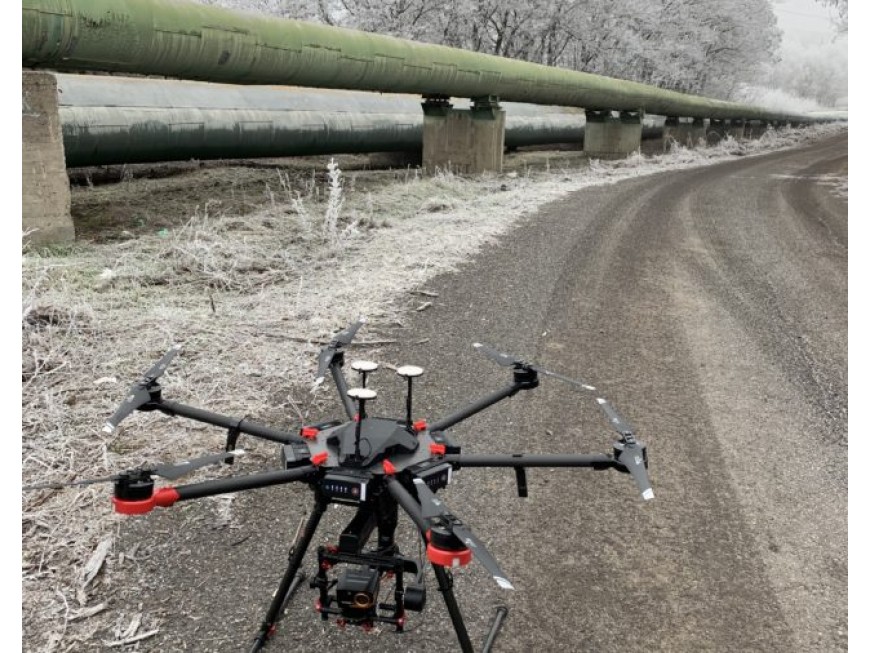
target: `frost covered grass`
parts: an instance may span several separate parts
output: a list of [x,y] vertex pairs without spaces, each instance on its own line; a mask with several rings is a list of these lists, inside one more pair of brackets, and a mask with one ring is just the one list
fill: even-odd
[[[100,429],[138,375],[176,342],[185,347],[163,379],[174,400],[287,428],[302,421],[321,398],[309,392],[317,351],[332,334],[362,313],[370,319],[360,345],[378,341],[378,327],[400,325],[408,296],[435,275],[454,268],[542,205],[581,188],[798,145],[843,128],[822,125],[802,130],[783,130],[743,144],[727,139],[715,147],[608,162],[593,161],[581,168],[529,170],[472,179],[446,174],[424,177],[413,173],[369,192],[350,191],[335,161],[331,162],[319,202],[310,189],[293,189],[288,181],[260,210],[243,218],[219,213],[211,204],[195,210],[184,226],[122,242],[83,244],[47,252],[24,250],[22,272],[22,326],[23,484],[105,476],[146,462],[171,461],[222,449],[225,435],[216,429],[148,413],[136,413],[111,435]],[[109,510],[107,485],[23,493],[22,502],[22,567],[24,650],[42,652],[72,650],[95,635],[120,641],[137,637],[138,622],[114,629],[120,617],[104,597],[119,573],[114,562],[131,553],[114,550],[119,523]],[[249,460],[254,467],[266,467],[273,447],[252,445]],[[212,476],[227,471],[214,467],[203,474]]]

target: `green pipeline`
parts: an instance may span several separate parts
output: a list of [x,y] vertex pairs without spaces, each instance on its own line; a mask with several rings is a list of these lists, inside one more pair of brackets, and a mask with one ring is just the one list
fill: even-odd
[[23,0],[22,29],[23,67],[71,71],[94,71],[161,76],[237,84],[288,85],[472,98],[496,96],[505,101],[579,107],[596,110],[644,111],[651,114],[719,119],[752,119],[812,122],[814,118],[672,92],[637,83],[359,31],[238,12],[176,0]]

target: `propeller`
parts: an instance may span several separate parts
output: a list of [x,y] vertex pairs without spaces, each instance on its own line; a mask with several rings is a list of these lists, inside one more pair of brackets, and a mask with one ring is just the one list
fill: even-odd
[[124,419],[137,409],[151,401],[150,388],[165,371],[171,362],[181,349],[181,344],[175,344],[165,355],[146,372],[142,376],[139,381],[133,384],[129,390],[127,396],[115,412],[107,421],[102,430],[107,433],[112,433],[120,423]]
[[524,361],[514,356],[498,351],[487,345],[480,343],[473,343],[474,347],[483,354],[498,364],[505,367],[513,367],[517,369],[527,369],[546,376],[554,378],[588,391],[595,391],[596,388],[582,381],[565,376]]
[[606,399],[599,397],[596,401],[611,425],[622,437],[620,442],[615,443],[616,459],[634,479],[644,500],[650,500],[654,498],[654,493],[651,486],[647,469],[646,445],[635,439],[634,430],[629,424]]
[[[199,468],[218,463],[234,456],[245,454],[244,450],[238,450],[209,455],[182,462],[161,464],[148,468],[141,468],[132,472],[162,477],[168,480],[176,480]],[[22,487],[22,490],[27,491],[43,489],[61,489],[74,486],[84,486],[98,483],[119,481],[125,474],[130,475],[131,471],[106,477],[66,482],[47,482]]]
[[422,479],[414,477],[414,482],[421,505],[423,519],[430,519],[440,518],[441,524],[461,541],[472,551],[472,555],[490,572],[498,585],[504,589],[515,589],[512,583],[508,580],[495,559],[488,551],[483,544],[462,521],[452,514],[446,505],[433,493]]
[[334,357],[341,348],[350,344],[359,328],[367,321],[361,316],[360,319],[350,325],[345,329],[337,334],[327,346],[323,347],[318,357],[318,368],[315,380],[315,386],[320,385],[324,380],[325,376]]
[[[647,470],[646,445],[636,440],[633,429],[629,424],[606,399],[599,397],[595,399],[611,425],[621,436],[621,441],[615,444],[616,460],[634,479],[644,499],[649,500],[654,498]],[[540,374],[555,378],[585,390],[594,392],[596,388],[582,381],[573,379],[536,366],[511,355],[496,350],[482,343],[473,343],[476,349],[501,366],[532,370]]]

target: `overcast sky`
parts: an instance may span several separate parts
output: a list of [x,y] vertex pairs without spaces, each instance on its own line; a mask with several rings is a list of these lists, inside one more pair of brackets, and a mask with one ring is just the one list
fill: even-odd
[[[830,19],[836,13],[832,8],[826,7],[813,0],[774,0],[773,9],[777,16],[780,27],[783,31],[783,48],[787,50],[789,45],[797,45],[810,46],[831,43],[836,35],[836,31]],[[843,35],[836,38],[837,45],[845,51],[848,45],[847,37]]]

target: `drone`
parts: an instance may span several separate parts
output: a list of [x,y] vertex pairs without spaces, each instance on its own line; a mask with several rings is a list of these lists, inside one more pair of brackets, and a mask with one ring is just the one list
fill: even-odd
[[[291,545],[287,568],[256,634],[250,652],[256,653],[266,647],[295,592],[308,577],[300,569],[323,514],[331,503],[357,509],[335,544],[317,547],[317,565],[308,585],[319,593],[315,607],[322,620],[370,629],[380,622],[403,632],[408,612],[422,612],[426,604],[425,564],[430,563],[462,652],[475,651],[453,591],[453,570],[477,560],[503,590],[514,590],[514,585],[471,528],[436,495],[449,485],[457,469],[486,467],[514,469],[519,497],[528,497],[527,468],[579,467],[630,473],[644,500],[655,498],[648,474],[647,446],[635,437],[634,429],[592,385],[548,370],[478,342],[473,344],[477,351],[513,373],[509,385],[431,423],[413,417],[413,382],[425,371],[410,364],[393,369],[406,382],[405,413],[401,418],[373,417],[367,410],[378,397],[367,381],[380,365],[372,361],[354,360],[350,367],[360,375],[360,386],[351,388],[344,374],[345,351],[365,321],[361,318],[334,336],[318,353],[315,387],[330,373],[346,416],[330,421],[301,426],[297,433],[280,430],[242,418],[230,417],[165,399],[159,380],[181,348],[176,344],[135,383],[102,429],[110,434],[134,411],[157,411],[227,429],[225,451],[180,463],[138,468],[103,478],[27,486],[25,491],[112,481],[114,510],[124,515],[138,515],[186,501],[215,495],[299,482],[308,485],[314,494],[314,506]],[[537,387],[541,376],[554,378],[595,396],[595,401],[619,437],[610,454],[465,454],[446,432],[459,423],[505,399]],[[196,469],[221,462],[231,464],[242,451],[236,447],[242,433],[279,444],[281,469],[156,488],[154,477],[175,480]],[[394,539],[401,511],[413,522],[425,548],[425,560],[402,555]],[[491,651],[508,611],[499,605],[481,651]],[[392,579],[392,595],[381,589]]]

